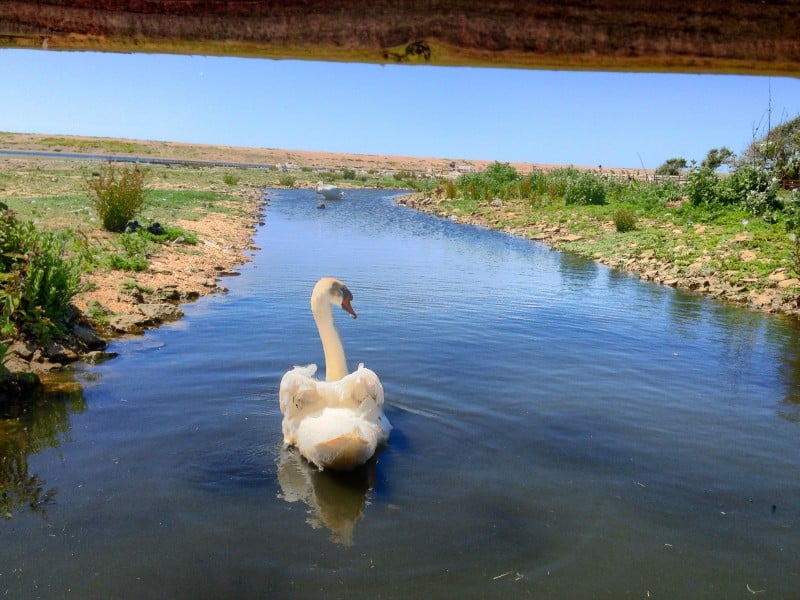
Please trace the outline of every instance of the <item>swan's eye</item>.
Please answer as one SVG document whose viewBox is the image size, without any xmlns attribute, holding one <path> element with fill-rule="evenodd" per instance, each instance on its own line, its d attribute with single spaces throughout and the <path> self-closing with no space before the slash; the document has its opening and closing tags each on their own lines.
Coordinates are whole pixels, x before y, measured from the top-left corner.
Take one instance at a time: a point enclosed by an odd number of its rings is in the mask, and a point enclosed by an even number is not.
<svg viewBox="0 0 800 600">
<path fill-rule="evenodd" d="M 341 297 L 344 302 L 349 302 L 353 300 L 353 296 L 347 286 L 340 282 L 336 281 L 331 284 L 330 293 L 333 297 Z"/>
</svg>

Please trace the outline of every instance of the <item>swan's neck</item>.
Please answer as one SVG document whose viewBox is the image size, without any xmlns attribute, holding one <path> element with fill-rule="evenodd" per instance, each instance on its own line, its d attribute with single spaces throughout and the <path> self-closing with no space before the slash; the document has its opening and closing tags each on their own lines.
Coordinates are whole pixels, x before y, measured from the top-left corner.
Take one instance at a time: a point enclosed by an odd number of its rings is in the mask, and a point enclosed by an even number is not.
<svg viewBox="0 0 800 600">
<path fill-rule="evenodd" d="M 322 344 L 325 359 L 326 381 L 336 381 L 341 379 L 349 373 L 346 362 L 346 358 L 342 342 L 334 324 L 331 305 L 329 302 L 312 302 L 312 311 Z"/>
</svg>

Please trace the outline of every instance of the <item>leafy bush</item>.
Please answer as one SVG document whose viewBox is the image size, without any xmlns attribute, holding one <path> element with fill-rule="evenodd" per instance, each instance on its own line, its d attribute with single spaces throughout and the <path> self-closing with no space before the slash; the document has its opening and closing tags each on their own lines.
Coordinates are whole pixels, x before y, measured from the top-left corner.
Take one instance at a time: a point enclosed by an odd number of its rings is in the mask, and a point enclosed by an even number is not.
<svg viewBox="0 0 800 600">
<path fill-rule="evenodd" d="M 86 176 L 84 179 L 94 207 L 105 229 L 116 232 L 123 231 L 128 221 L 132 220 L 136 217 L 144 202 L 144 189 L 145 173 L 136 166 L 132 168 L 120 168 L 111 162 L 107 162 L 94 176 Z"/>
<path fill-rule="evenodd" d="M 0 335 L 7 336 L 27 332 L 37 339 L 45 341 L 62 332 L 66 323 L 70 299 L 80 290 L 81 265 L 79 258 L 66 258 L 67 236 L 37 231 L 32 222 L 19 222 L 5 205 L 0 204 L 0 307 Z"/>
<path fill-rule="evenodd" d="M 145 229 L 138 230 L 137 233 L 147 239 L 157 243 L 165 243 L 169 242 L 178 243 L 178 242 L 189 245 L 196 245 L 198 241 L 197 235 L 182 228 L 177 226 L 167 225 L 163 225 L 161 234 L 155 234 Z"/>
<path fill-rule="evenodd" d="M 241 178 L 237 175 L 229 173 L 226 173 L 223 177 L 223 182 L 227 185 L 233 186 L 238 184 Z"/>
<path fill-rule="evenodd" d="M 744 165 L 735 171 L 728 181 L 728 190 L 731 201 L 742 204 L 746 210 L 755 215 L 762 215 L 773 209 L 779 208 L 780 204 L 777 194 L 777 182 L 773 180 L 768 172 L 757 168 L 751 165 Z"/>
<path fill-rule="evenodd" d="M 460 176 L 457 181 L 457 185 L 461 189 L 463 198 L 474 201 L 488 201 L 498 197 L 505 198 L 518 197 L 520 193 L 519 184 L 520 176 L 516 169 L 507 163 L 495 162 L 483 172 L 468 173 Z"/>
<path fill-rule="evenodd" d="M 122 252 L 109 255 L 108 260 L 109 266 L 114 269 L 129 271 L 144 271 L 149 267 L 148 256 L 150 243 L 147 237 L 147 232 L 141 233 L 135 232 L 122 234 L 119 238 L 119 242 Z"/>
<path fill-rule="evenodd" d="M 568 167 L 551 171 L 546 178 L 546 194 L 552 199 L 564 199 L 568 187 L 571 181 L 578 177 L 579 173 L 574 167 Z"/>
<path fill-rule="evenodd" d="M 601 205 L 605 203 L 606 195 L 605 184 L 602 178 L 590 173 L 581 173 L 568 182 L 564 195 L 564 200 L 567 205 L 577 204 L 578 205 Z"/>
<path fill-rule="evenodd" d="M 547 175 L 541 171 L 535 170 L 528 174 L 520 183 L 520 193 L 521 197 L 525 197 L 531 200 L 547 194 Z M 525 185 L 527 181 L 529 185 Z"/>
<path fill-rule="evenodd" d="M 634 212 L 628 208 L 621 208 L 614 212 L 612 217 L 615 225 L 616 231 L 622 233 L 631 231 L 636 228 L 636 217 Z"/>
<path fill-rule="evenodd" d="M 709 206 L 719 203 L 723 197 L 720 180 L 720 177 L 711 169 L 707 167 L 701 167 L 699 168 L 693 168 L 690 172 L 687 179 L 686 188 L 687 195 L 691 203 L 695 206 Z"/>
<path fill-rule="evenodd" d="M 355 180 L 356 178 L 356 171 L 352 169 L 349 169 L 345 168 L 342 172 L 342 178 L 345 180 Z"/>
<path fill-rule="evenodd" d="M 492 195 L 500 195 L 512 184 L 519 181 L 520 177 L 518 171 L 507 163 L 494 162 L 486 169 L 485 174 L 486 182 Z"/>
<path fill-rule="evenodd" d="M 296 180 L 294 176 L 287 174 L 283 174 L 279 176 L 278 181 L 279 185 L 284 187 L 293 188 L 296 182 Z"/>
</svg>

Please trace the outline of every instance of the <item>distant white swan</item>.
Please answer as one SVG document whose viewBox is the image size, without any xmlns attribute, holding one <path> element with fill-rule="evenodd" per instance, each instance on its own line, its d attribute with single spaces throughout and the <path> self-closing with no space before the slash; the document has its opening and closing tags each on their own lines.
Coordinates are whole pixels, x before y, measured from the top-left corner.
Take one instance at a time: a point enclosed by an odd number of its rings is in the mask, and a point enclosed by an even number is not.
<svg viewBox="0 0 800 600">
<path fill-rule="evenodd" d="M 315 379 L 317 365 L 297 366 L 284 375 L 280 383 L 279 402 L 283 417 L 282 428 L 285 444 L 295 446 L 306 459 L 321 468 L 346 470 L 355 468 L 370 460 L 379 445 L 387 441 L 392 427 L 383 412 L 384 396 L 382 385 L 377 375 L 361 363 L 353 373 L 349 373 L 342 343 L 333 321 L 332 306 L 340 306 L 355 318 L 356 314 L 351 305 L 352 294 L 343 282 L 326 276 L 317 282 L 311 296 L 311 309 L 321 339 L 325 360 L 326 382 Z"/>
<path fill-rule="evenodd" d="M 339 187 L 332 185 L 328 184 L 324 184 L 320 181 L 316 184 L 315 191 L 319 194 L 321 194 L 325 199 L 330 200 L 337 200 L 342 198 L 344 193 Z"/>
</svg>

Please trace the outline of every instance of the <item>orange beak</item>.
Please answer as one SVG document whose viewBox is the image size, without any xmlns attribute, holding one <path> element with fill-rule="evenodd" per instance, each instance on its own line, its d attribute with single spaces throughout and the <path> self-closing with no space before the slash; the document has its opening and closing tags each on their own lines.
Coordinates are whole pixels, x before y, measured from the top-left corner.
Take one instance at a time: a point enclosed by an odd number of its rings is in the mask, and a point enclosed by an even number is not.
<svg viewBox="0 0 800 600">
<path fill-rule="evenodd" d="M 356 313 L 352 307 L 350 298 L 344 298 L 341 305 L 343 309 L 349 313 L 353 318 L 357 318 L 357 314 Z"/>
</svg>

